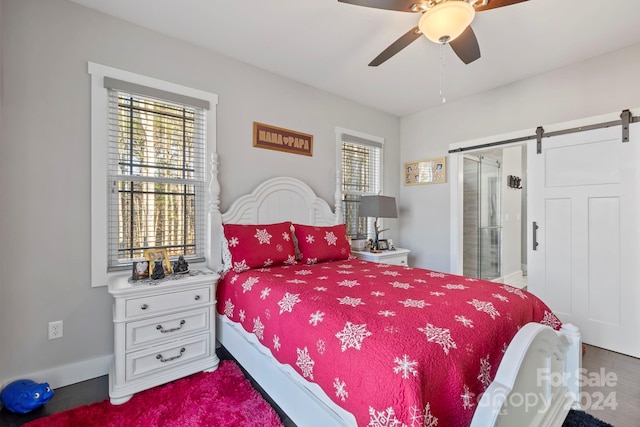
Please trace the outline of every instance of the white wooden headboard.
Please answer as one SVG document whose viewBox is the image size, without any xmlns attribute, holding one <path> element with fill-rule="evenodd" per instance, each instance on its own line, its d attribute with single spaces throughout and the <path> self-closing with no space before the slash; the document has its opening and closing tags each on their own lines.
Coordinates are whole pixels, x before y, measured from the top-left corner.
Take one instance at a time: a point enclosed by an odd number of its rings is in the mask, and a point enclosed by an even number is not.
<svg viewBox="0 0 640 427">
<path fill-rule="evenodd" d="M 286 221 L 303 224 L 325 226 L 337 224 L 342 222 L 341 197 L 338 184 L 340 179 L 336 177 L 336 186 L 335 199 L 336 208 L 334 212 L 326 201 L 318 197 L 308 185 L 298 179 L 290 177 L 278 177 L 270 179 L 260 184 L 250 193 L 236 199 L 225 213 L 221 213 L 219 209 L 219 201 L 220 187 L 217 179 L 218 165 L 216 153 L 211 156 L 210 167 L 210 173 L 211 177 L 209 187 L 210 203 L 209 208 L 211 219 L 211 247 L 207 249 L 212 253 L 207 267 L 217 271 L 222 264 L 223 229 L 221 225 L 225 223 L 244 224 L 265 224 Z"/>
<path fill-rule="evenodd" d="M 262 183 L 249 194 L 242 196 L 232 203 L 227 212 L 222 214 L 222 223 L 248 224 L 271 223 L 286 221 L 310 225 L 333 225 L 341 221 L 332 210 L 326 201 L 318 197 L 308 185 L 298 179 L 289 177 L 276 177 Z"/>
</svg>

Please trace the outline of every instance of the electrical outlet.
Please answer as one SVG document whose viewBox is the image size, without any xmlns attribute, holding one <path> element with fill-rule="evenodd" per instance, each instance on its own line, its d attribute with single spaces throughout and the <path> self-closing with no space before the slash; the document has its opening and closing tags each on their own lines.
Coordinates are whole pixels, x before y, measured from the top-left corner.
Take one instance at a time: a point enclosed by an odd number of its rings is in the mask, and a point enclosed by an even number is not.
<svg viewBox="0 0 640 427">
<path fill-rule="evenodd" d="M 49 340 L 55 339 L 64 337 L 63 336 L 63 321 L 62 320 L 58 321 L 49 322 L 48 327 L 48 336 Z"/>
</svg>

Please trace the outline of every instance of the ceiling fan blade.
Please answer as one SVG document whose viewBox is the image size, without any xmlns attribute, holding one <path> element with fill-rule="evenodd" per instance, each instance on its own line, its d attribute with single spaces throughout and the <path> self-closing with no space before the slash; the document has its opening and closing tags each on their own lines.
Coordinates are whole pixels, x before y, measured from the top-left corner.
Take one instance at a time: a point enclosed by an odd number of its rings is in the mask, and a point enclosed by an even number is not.
<svg viewBox="0 0 640 427">
<path fill-rule="evenodd" d="M 372 61 L 367 65 L 374 67 L 379 65 L 383 63 L 399 52 L 421 36 L 422 34 L 417 26 L 410 30 L 398 39 L 388 47 L 381 53 Z"/>
<path fill-rule="evenodd" d="M 481 55 L 478 42 L 474 32 L 470 26 L 468 26 L 461 35 L 449 43 L 456 54 L 466 65 L 480 58 Z"/>
<path fill-rule="evenodd" d="M 527 0 L 490 0 L 488 4 L 485 6 L 480 6 L 475 8 L 476 12 L 478 12 L 493 9 L 507 6 L 515 4 L 526 1 L 529 1 Z"/>
<path fill-rule="evenodd" d="M 359 6 L 369 7 L 373 8 L 397 11 L 410 12 L 417 12 L 420 10 L 412 10 L 412 6 L 422 3 L 421 1 L 417 0 L 338 0 L 339 2 L 351 4 Z"/>
</svg>

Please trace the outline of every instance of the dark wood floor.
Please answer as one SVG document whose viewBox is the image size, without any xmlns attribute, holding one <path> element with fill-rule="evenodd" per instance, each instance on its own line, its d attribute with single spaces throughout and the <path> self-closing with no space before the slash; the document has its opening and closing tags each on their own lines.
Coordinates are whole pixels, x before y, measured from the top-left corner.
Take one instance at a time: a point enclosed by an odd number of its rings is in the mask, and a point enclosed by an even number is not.
<svg viewBox="0 0 640 427">
<path fill-rule="evenodd" d="M 606 350 L 587 345 L 583 361 L 583 367 L 587 373 L 604 373 L 612 380 L 611 373 L 616 375 L 615 385 L 586 384 L 582 391 L 582 403 L 588 413 L 616 427 L 640 427 L 640 359 L 630 357 Z M 38 418 L 76 407 L 108 399 L 108 376 L 103 376 L 90 380 L 56 389 L 54 397 L 44 406 L 26 414 L 13 414 L 4 407 L 0 412 L 0 427 L 11 427 L 18 426 Z M 256 383 L 249 378 L 253 384 L 280 415 L 285 427 L 297 427 L 259 387 Z M 224 349 L 219 349 L 218 355 L 222 360 L 233 359 Z M 616 408 L 612 409 L 610 404 L 615 404 Z M 602 409 L 595 408 L 599 405 Z"/>
</svg>

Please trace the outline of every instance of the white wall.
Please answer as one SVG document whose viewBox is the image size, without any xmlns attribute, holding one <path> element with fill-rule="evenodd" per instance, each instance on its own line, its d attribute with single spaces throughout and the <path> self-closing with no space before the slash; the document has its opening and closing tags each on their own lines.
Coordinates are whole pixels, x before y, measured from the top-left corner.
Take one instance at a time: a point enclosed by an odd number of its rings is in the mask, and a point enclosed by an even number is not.
<svg viewBox="0 0 640 427">
<path fill-rule="evenodd" d="M 400 119 L 147 30 L 62 0 L 2 0 L 1 33 L 3 74 L 2 129 L 0 151 L 0 192 L 2 211 L 0 218 L 0 323 L 0 388 L 3 381 L 24 376 L 51 381 L 54 388 L 64 381 L 56 375 L 57 384 L 49 378 L 58 367 L 84 366 L 89 376 L 113 353 L 111 298 L 105 288 L 90 288 L 90 81 L 86 64 L 90 61 L 219 94 L 217 144 L 220 158 L 221 208 L 226 209 L 232 200 L 266 179 L 278 175 L 290 175 L 306 181 L 321 196 L 333 204 L 335 181 L 335 129 L 336 125 L 385 138 L 385 195 L 398 196 L 400 173 L 399 151 Z M 252 147 L 252 121 L 258 121 L 315 135 L 313 157 L 302 156 Z M 47 322 L 54 320 L 64 320 L 64 338 L 47 341 Z"/>
<path fill-rule="evenodd" d="M 640 44 L 613 53 L 559 69 L 464 99 L 448 103 L 426 111 L 403 117 L 401 121 L 401 162 L 445 155 L 451 143 L 461 142 L 524 130 L 533 136 L 536 127 L 566 122 L 620 111 L 640 106 L 640 85 L 635 83 L 640 71 Z M 410 262 L 415 266 L 449 272 L 450 264 L 450 189 L 451 175 L 446 184 L 415 186 L 401 186 L 400 191 L 400 208 L 402 215 L 400 238 L 395 244 L 412 250 Z"/>
<path fill-rule="evenodd" d="M 518 146 L 506 148 L 502 152 L 502 166 L 501 170 L 502 176 L 501 188 L 502 196 L 502 205 L 501 209 L 502 219 L 501 269 L 501 276 L 508 276 L 521 271 L 521 211 L 522 207 L 521 200 L 522 190 L 508 187 L 508 175 L 522 177 L 522 147 Z"/>
</svg>

